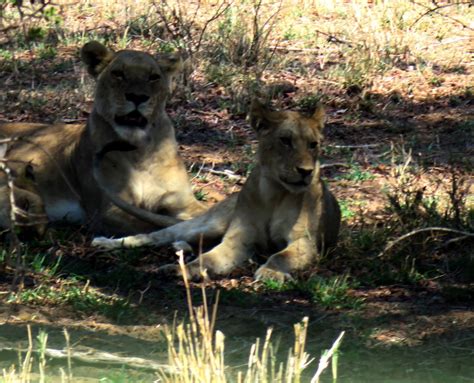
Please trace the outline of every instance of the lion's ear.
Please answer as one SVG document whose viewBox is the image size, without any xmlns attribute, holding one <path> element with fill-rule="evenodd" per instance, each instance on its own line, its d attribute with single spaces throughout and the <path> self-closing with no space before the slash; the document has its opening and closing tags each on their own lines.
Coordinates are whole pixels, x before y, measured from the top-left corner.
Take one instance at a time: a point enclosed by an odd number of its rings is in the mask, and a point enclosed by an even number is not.
<svg viewBox="0 0 474 383">
<path fill-rule="evenodd" d="M 318 103 L 314 111 L 311 115 L 310 119 L 315 123 L 318 129 L 318 130 L 322 131 L 325 122 L 326 116 L 325 112 L 324 107 L 322 104 Z"/>
<path fill-rule="evenodd" d="M 272 110 L 257 99 L 253 99 L 251 103 L 249 117 L 251 127 L 257 132 L 269 129 L 281 123 L 285 118 L 285 113 Z"/>
<path fill-rule="evenodd" d="M 103 69 L 107 66 L 114 56 L 114 52 L 106 47 L 102 44 L 96 41 L 92 41 L 87 43 L 82 47 L 81 52 L 81 58 L 87 67 L 88 73 L 94 77 L 96 77 L 101 73 Z"/>
<path fill-rule="evenodd" d="M 162 53 L 157 56 L 156 59 L 161 69 L 164 73 L 169 74 L 173 76 L 182 71 L 187 64 L 188 59 L 184 53 L 179 52 L 175 53 Z"/>
<path fill-rule="evenodd" d="M 165 78 L 166 84 L 170 92 L 173 92 L 176 85 L 176 78 L 182 73 L 188 72 L 189 61 L 187 57 L 184 53 L 179 52 L 177 53 L 173 53 L 159 54 L 156 59 L 163 73 Z"/>
</svg>

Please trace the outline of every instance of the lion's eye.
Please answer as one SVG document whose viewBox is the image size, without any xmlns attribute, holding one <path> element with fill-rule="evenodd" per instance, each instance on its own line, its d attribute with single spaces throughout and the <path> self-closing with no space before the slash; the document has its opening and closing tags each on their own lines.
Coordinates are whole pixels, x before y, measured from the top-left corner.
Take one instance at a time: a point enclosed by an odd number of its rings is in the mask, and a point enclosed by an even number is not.
<svg viewBox="0 0 474 383">
<path fill-rule="evenodd" d="M 161 77 L 160 74 L 154 73 L 149 76 L 149 81 L 151 82 L 155 82 L 159 80 L 160 80 Z"/>
<path fill-rule="evenodd" d="M 288 147 L 292 147 L 292 141 L 290 137 L 280 137 L 280 141 L 284 146 Z"/>
<path fill-rule="evenodd" d="M 124 72 L 121 70 L 116 69 L 111 71 L 112 76 L 119 80 L 123 80 L 125 77 Z"/>
<path fill-rule="evenodd" d="M 308 145 L 309 148 L 312 149 L 316 149 L 318 146 L 318 144 L 315 140 L 314 142 L 310 142 Z"/>
</svg>

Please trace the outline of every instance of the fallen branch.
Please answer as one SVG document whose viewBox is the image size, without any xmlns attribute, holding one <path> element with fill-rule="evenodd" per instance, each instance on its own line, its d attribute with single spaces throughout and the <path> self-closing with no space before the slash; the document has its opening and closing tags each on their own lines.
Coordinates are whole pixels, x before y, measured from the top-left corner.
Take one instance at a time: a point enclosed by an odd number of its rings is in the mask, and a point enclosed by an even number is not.
<svg viewBox="0 0 474 383">
<path fill-rule="evenodd" d="M 445 4 L 434 4 L 436 5 L 433 9 L 425 5 L 412 0 L 412 3 L 428 10 L 422 14 L 410 25 L 410 29 L 424 17 L 432 13 L 435 13 L 439 15 L 447 18 L 459 24 L 465 28 L 472 30 L 474 30 L 473 28 L 467 25 L 461 21 L 448 15 L 446 15 L 440 12 L 441 9 L 453 6 L 464 5 L 472 6 L 472 1 L 462 1 Z"/>
<path fill-rule="evenodd" d="M 457 43 L 463 41 L 471 41 L 472 39 L 472 37 L 471 37 L 465 36 L 467 37 L 456 37 L 443 40 L 438 43 L 427 46 L 420 48 L 422 50 L 431 49 L 438 46 L 452 44 Z"/>
<path fill-rule="evenodd" d="M 322 164 L 321 163 L 320 168 L 339 167 L 351 167 L 351 165 L 346 163 L 336 162 L 334 163 L 330 163 Z"/>
<path fill-rule="evenodd" d="M 327 36 L 327 41 L 330 42 L 342 44 L 344 44 L 350 47 L 353 47 L 353 45 L 351 42 L 343 40 L 339 38 L 332 34 L 316 29 L 315 31 L 320 34 Z"/>
<path fill-rule="evenodd" d="M 383 144 L 363 144 L 361 145 L 325 145 L 328 147 L 340 149 L 350 149 L 367 148 L 371 148 L 380 146 Z"/>
<path fill-rule="evenodd" d="M 410 237 L 423 232 L 429 232 L 436 231 L 456 234 L 460 234 L 459 240 L 463 239 L 472 238 L 474 237 L 474 233 L 471 233 L 459 230 L 441 227 L 430 227 L 426 228 L 417 229 L 405 234 L 398 238 L 394 240 L 389 242 L 386 246 L 377 256 L 379 258 L 383 257 L 387 252 L 397 244 Z"/>
<path fill-rule="evenodd" d="M 470 237 L 467 235 L 462 235 L 458 237 L 456 237 L 454 238 L 449 240 L 440 246 L 442 248 L 446 247 L 452 244 L 466 239 Z"/>
<path fill-rule="evenodd" d="M 222 170 L 224 171 L 215 170 L 211 168 L 203 168 L 200 170 L 213 174 L 218 175 L 222 175 L 227 177 L 232 180 L 240 181 L 243 177 L 235 174 L 235 173 L 230 170 Z"/>
<path fill-rule="evenodd" d="M 321 51 L 321 49 L 319 48 L 305 48 L 291 47 L 279 46 L 275 45 L 277 46 L 270 46 L 266 49 L 273 50 L 281 51 L 296 52 L 303 52 L 316 53 Z"/>
<path fill-rule="evenodd" d="M 65 350 L 61 350 L 49 348 L 45 348 L 44 353 L 47 357 L 58 359 L 66 359 L 71 358 L 83 362 L 91 364 L 105 364 L 124 365 L 131 368 L 158 371 L 164 371 L 167 373 L 174 373 L 174 370 L 165 364 L 161 364 L 151 360 L 137 357 L 123 357 L 107 352 L 90 349 L 86 351 Z M 1 347 L 0 351 L 19 352 L 28 352 L 25 350 L 19 350 L 13 347 Z"/>
</svg>

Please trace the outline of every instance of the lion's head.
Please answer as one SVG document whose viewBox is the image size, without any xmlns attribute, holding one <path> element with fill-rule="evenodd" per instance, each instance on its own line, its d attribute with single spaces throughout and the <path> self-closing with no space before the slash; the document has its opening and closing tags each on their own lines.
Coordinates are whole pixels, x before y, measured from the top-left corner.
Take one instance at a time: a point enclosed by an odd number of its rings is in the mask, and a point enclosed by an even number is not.
<svg viewBox="0 0 474 383">
<path fill-rule="evenodd" d="M 108 123 L 122 139 L 134 144 L 138 145 L 147 139 L 154 124 L 164 110 L 166 99 L 171 90 L 173 76 L 182 69 L 183 61 L 179 55 L 164 55 L 156 57 L 144 52 L 129 50 L 114 52 L 98 42 L 93 41 L 84 45 L 81 51 L 81 58 L 86 65 L 88 72 L 97 80 L 94 106 L 96 113 Z"/>
<path fill-rule="evenodd" d="M 257 133 L 259 141 L 258 160 L 261 167 L 263 176 L 267 177 L 280 184 L 290 192 L 297 193 L 305 191 L 311 183 L 317 171 L 316 163 L 319 157 L 320 146 L 324 121 L 324 111 L 321 105 L 309 117 L 294 111 L 272 111 L 259 102 L 255 100 L 251 104 L 250 119 L 251 124 Z"/>
</svg>

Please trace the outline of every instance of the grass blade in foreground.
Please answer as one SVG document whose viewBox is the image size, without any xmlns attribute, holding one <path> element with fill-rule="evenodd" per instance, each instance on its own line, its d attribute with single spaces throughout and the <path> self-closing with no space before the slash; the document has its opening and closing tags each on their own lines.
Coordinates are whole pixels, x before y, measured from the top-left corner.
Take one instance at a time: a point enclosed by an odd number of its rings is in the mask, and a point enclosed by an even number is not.
<svg viewBox="0 0 474 383">
<path fill-rule="evenodd" d="M 221 383 L 235 381 L 235 377 L 229 367 L 225 365 L 224 355 L 225 343 L 225 335 L 220 331 L 214 331 L 216 304 L 211 317 L 206 304 L 206 297 L 204 287 L 202 289 L 204 305 L 196 308 L 192 307 L 190 288 L 184 268 L 183 253 L 178 251 L 179 260 L 187 293 L 190 318 L 190 324 L 181 323 L 177 326 L 169 327 L 165 329 L 168 346 L 169 370 L 173 373 L 159 372 L 161 381 L 171 383 Z M 308 318 L 304 317 L 302 322 L 294 325 L 295 338 L 294 347 L 289 350 L 286 364 L 277 361 L 271 341 L 272 329 L 268 329 L 262 346 L 259 338 L 251 348 L 246 371 L 238 371 L 237 376 L 237 383 L 298 383 L 302 381 L 302 373 L 313 361 L 305 351 L 308 323 Z M 331 359 L 336 353 L 341 343 L 344 332 L 342 332 L 330 349 L 325 352 L 321 358 L 316 372 L 310 383 L 318 383 L 322 373 L 328 366 Z M 333 381 L 337 381 L 337 376 L 333 376 Z M 333 372 L 337 370 L 333 365 Z"/>
<path fill-rule="evenodd" d="M 212 311 L 208 309 L 204 284 L 202 290 L 204 304 L 198 308 L 192 305 L 189 281 L 184 277 L 190 315 L 189 323 L 182 323 L 164 327 L 168 350 L 168 364 L 160 364 L 153 361 L 132 357 L 124 357 L 98 350 L 94 353 L 75 351 L 69 347 L 70 342 L 69 335 L 65 330 L 67 351 L 50 349 L 46 347 L 48 337 L 46 333 L 40 333 L 34 345 L 30 326 L 28 326 L 29 348 L 25 351 L 25 357 L 20 360 L 18 367 L 12 365 L 10 369 L 3 369 L 0 382 L 11 383 L 28 383 L 34 381 L 44 382 L 55 376 L 62 382 L 68 382 L 80 378 L 72 376 L 72 361 L 76 360 L 91 364 L 120 364 L 132 369 L 147 369 L 157 371 L 158 382 L 175 383 L 225 383 L 229 382 L 248 383 L 301 383 L 303 379 L 302 374 L 314 360 L 305 350 L 307 337 L 308 317 L 303 318 L 301 322 L 294 325 L 295 339 L 293 347 L 289 349 L 286 362 L 279 361 L 271 341 L 272 329 L 268 328 L 263 345 L 259 338 L 250 348 L 247 366 L 241 372 L 225 364 L 225 335 L 215 328 L 218 295 Z M 342 332 L 331 348 L 324 353 L 320 360 L 316 373 L 311 379 L 311 383 L 318 383 L 321 375 L 332 359 L 333 382 L 337 382 L 337 361 L 336 357 L 344 332 Z M 60 378 L 47 363 L 47 358 L 67 360 L 67 373 L 60 367 Z M 180 263 L 184 268 L 182 251 L 180 255 Z M 104 375 L 110 372 L 104 370 Z"/>
</svg>

